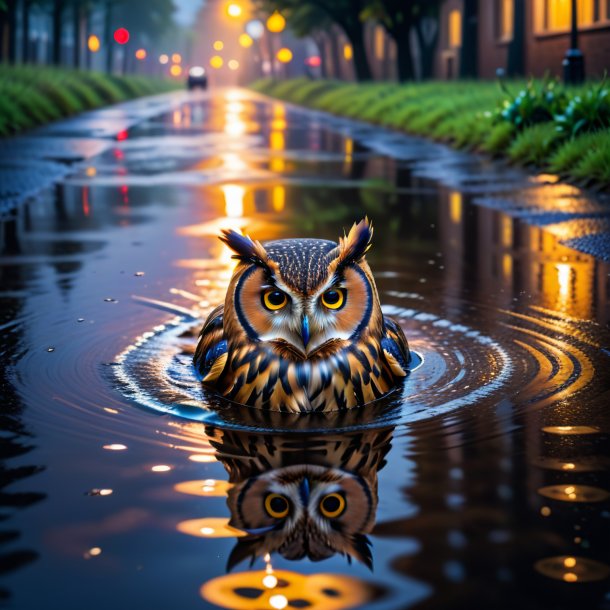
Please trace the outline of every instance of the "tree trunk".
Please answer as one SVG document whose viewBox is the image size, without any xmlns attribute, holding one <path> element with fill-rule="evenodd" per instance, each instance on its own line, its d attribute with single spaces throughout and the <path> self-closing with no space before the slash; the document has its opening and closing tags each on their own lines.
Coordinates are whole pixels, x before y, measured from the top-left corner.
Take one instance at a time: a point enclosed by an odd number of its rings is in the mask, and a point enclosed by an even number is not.
<svg viewBox="0 0 610 610">
<path fill-rule="evenodd" d="M 109 0 L 106 4 L 106 9 L 104 19 L 104 35 L 106 50 L 106 71 L 108 74 L 112 74 L 114 61 L 114 51 L 115 47 L 113 38 L 112 25 L 112 4 Z"/>
<path fill-rule="evenodd" d="M 513 37 L 508 48 L 507 71 L 509 77 L 523 76 L 525 72 L 524 41 L 525 19 L 525 11 L 524 0 L 514 0 L 513 27 Z"/>
<path fill-rule="evenodd" d="M 478 41 L 478 0 L 464 0 L 464 5 L 462 25 L 462 42 L 460 58 L 459 74 L 461 78 L 476 78 L 478 74 L 478 51 L 477 47 Z"/>
<path fill-rule="evenodd" d="M 409 34 L 409 30 L 394 34 L 394 39 L 396 43 L 397 59 L 397 64 L 398 82 L 406 82 L 414 80 L 415 72 L 414 74 L 413 60 Z"/>
<path fill-rule="evenodd" d="M 439 27 L 438 20 L 431 17 L 424 17 L 415 24 L 415 30 L 420 51 L 421 67 L 421 76 L 422 80 L 428 80 L 434 77 L 435 52 L 438 43 Z"/>
<path fill-rule="evenodd" d="M 30 59 L 30 0 L 23 0 L 22 5 L 22 63 L 28 63 Z"/>
<path fill-rule="evenodd" d="M 57 66 L 61 65 L 62 57 L 62 27 L 64 9 L 65 7 L 64 0 L 54 0 L 52 19 L 52 63 Z"/>
<path fill-rule="evenodd" d="M 72 8 L 73 12 L 73 63 L 74 67 L 78 69 L 80 66 L 80 60 L 82 40 L 82 12 L 80 3 L 74 3 Z"/>
<path fill-rule="evenodd" d="M 0 11 L 0 59 L 8 61 L 8 63 L 13 64 L 16 62 L 17 48 L 16 42 L 17 10 L 17 0 L 6 0 L 4 11 Z"/>
<path fill-rule="evenodd" d="M 330 71 L 332 76 L 333 77 L 340 80 L 342 79 L 340 52 L 338 42 L 338 38 L 337 33 L 331 30 L 329 35 L 330 47 L 330 52 L 332 67 Z"/>
<path fill-rule="evenodd" d="M 357 23 L 359 24 L 349 29 L 344 28 L 346 34 L 352 46 L 354 66 L 358 83 L 372 80 L 372 75 L 366 52 L 362 23 Z"/>
</svg>

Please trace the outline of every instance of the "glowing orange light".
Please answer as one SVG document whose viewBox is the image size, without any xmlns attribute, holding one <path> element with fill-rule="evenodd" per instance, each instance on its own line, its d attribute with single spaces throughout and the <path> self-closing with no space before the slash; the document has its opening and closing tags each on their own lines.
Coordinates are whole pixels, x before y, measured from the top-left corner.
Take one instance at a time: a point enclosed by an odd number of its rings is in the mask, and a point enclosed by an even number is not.
<svg viewBox="0 0 610 610">
<path fill-rule="evenodd" d="M 242 8 L 239 4 L 233 3 L 232 3 L 228 5 L 227 10 L 227 14 L 231 17 L 236 18 L 242 15 Z"/>
<path fill-rule="evenodd" d="M 218 51 L 222 51 L 224 47 L 224 43 L 222 41 L 218 40 L 217 40 L 213 43 L 213 46 L 214 50 Z"/>
<path fill-rule="evenodd" d="M 285 27 L 286 23 L 285 19 L 279 12 L 275 11 L 267 20 L 266 25 L 268 30 L 273 33 L 279 33 L 283 31 Z"/>
<path fill-rule="evenodd" d="M 277 51 L 276 58 L 282 63 L 289 63 L 293 58 L 293 54 L 291 50 L 285 47 L 283 47 Z"/>
<path fill-rule="evenodd" d="M 90 35 L 88 39 L 88 49 L 93 53 L 95 53 L 99 51 L 101 45 L 100 40 L 96 35 Z"/>
<path fill-rule="evenodd" d="M 349 44 L 345 44 L 343 50 L 344 58 L 346 61 L 350 61 L 353 57 L 353 50 L 351 45 Z"/>
<path fill-rule="evenodd" d="M 243 33 L 239 36 L 238 41 L 239 43 L 242 47 L 247 48 L 251 47 L 253 43 L 253 39 L 250 35 L 246 33 Z"/>
<path fill-rule="evenodd" d="M 215 69 L 218 69 L 222 67 L 224 62 L 221 56 L 215 55 L 217 56 L 213 56 L 210 60 L 210 66 Z"/>
<path fill-rule="evenodd" d="M 151 467 L 151 471 L 154 472 L 167 472 L 172 470 L 171 466 L 162 464 L 160 465 L 156 465 Z"/>
<path fill-rule="evenodd" d="M 174 53 L 171 58 L 173 63 L 178 64 L 182 62 L 182 56 L 178 53 Z"/>
<path fill-rule="evenodd" d="M 126 450 L 127 446 L 123 444 L 115 443 L 113 444 L 104 445 L 103 448 L 107 450 L 115 451 L 119 451 Z"/>
<path fill-rule="evenodd" d="M 179 77 L 182 73 L 182 69 L 180 65 L 176 64 L 173 64 L 170 69 L 170 74 L 175 77 Z"/>
<path fill-rule="evenodd" d="M 136 59 L 141 60 L 142 60 L 146 59 L 147 55 L 147 51 L 145 49 L 141 48 L 136 50 L 135 55 Z"/>
</svg>

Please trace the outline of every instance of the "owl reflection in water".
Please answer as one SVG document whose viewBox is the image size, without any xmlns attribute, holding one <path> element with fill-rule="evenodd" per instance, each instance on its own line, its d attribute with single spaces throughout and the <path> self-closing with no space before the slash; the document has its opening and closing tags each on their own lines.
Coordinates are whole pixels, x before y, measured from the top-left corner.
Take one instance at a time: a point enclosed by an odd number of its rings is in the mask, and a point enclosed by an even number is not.
<svg viewBox="0 0 610 610">
<path fill-rule="evenodd" d="M 232 276 L 224 304 L 214 309 L 203 326 L 193 361 L 205 386 L 237 403 L 274 411 L 302 412 L 342 410 L 364 405 L 389 393 L 407 375 L 410 359 L 408 344 L 403 332 L 397 323 L 382 314 L 375 282 L 364 256 L 371 245 L 372 226 L 365 218 L 337 243 L 318 239 L 291 239 L 260 243 L 233 231 L 224 231 L 221 240 L 233 250 L 238 263 Z"/>
<path fill-rule="evenodd" d="M 237 542 L 228 559 L 229 570 L 242 561 L 277 553 L 290 560 L 298 560 L 306 557 L 313 561 L 324 560 L 338 553 L 372 567 L 372 556 L 368 536 L 375 523 L 377 504 L 377 472 L 384 466 L 392 435 L 392 429 L 364 432 L 343 436 L 281 435 L 266 436 L 253 433 L 215 429 L 208 431 L 212 445 L 218 450 L 217 455 L 229 474 L 231 485 L 227 501 L 231 516 L 229 524 L 245 533 Z"/>
</svg>

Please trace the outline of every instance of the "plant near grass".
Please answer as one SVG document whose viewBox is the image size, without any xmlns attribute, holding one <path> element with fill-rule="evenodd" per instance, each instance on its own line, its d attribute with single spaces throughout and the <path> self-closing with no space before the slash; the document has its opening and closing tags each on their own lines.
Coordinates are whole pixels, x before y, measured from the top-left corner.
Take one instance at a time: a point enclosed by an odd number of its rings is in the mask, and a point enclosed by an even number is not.
<svg viewBox="0 0 610 610">
<path fill-rule="evenodd" d="M 574 96 L 569 102 L 563 113 L 556 114 L 554 118 L 558 131 L 567 137 L 574 137 L 581 133 L 594 131 L 610 127 L 610 92 L 605 79 L 598 86 L 592 88 L 580 95 Z"/>
<path fill-rule="evenodd" d="M 532 125 L 553 121 L 555 116 L 563 113 L 568 103 L 567 95 L 556 80 L 546 78 L 541 81 L 530 80 L 525 87 L 515 95 L 511 95 L 504 83 L 500 83 L 503 92 L 508 95 L 510 99 L 505 99 L 495 113 L 496 122 L 506 121 L 512 124 L 518 129 L 522 129 Z"/>
</svg>

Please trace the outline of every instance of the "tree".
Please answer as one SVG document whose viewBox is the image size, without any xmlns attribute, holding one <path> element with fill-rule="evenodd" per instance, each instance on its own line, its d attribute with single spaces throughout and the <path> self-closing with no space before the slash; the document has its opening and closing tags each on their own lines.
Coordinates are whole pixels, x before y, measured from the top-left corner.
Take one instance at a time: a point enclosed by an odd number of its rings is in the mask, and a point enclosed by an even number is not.
<svg viewBox="0 0 610 610">
<path fill-rule="evenodd" d="M 17 22 L 17 0 L 0 0 L 0 57 L 7 60 L 10 64 L 16 62 L 17 47 L 16 42 L 17 38 L 16 34 Z"/>
<path fill-rule="evenodd" d="M 307 6 L 311 6 L 327 16 L 328 20 L 333 22 L 343 30 L 352 47 L 354 64 L 357 80 L 361 82 L 372 80 L 372 75 L 365 48 L 363 23 L 361 17 L 366 5 L 366 0 L 258 0 L 259 5 L 265 12 L 270 13 L 276 10 L 282 12 Z"/>
</svg>

